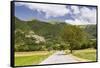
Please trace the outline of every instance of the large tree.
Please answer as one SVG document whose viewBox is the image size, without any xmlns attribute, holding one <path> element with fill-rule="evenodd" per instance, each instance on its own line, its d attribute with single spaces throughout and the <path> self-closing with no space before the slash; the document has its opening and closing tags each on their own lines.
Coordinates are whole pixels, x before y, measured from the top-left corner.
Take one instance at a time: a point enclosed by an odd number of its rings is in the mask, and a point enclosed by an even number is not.
<svg viewBox="0 0 100 68">
<path fill-rule="evenodd" d="M 65 25 L 61 32 L 61 36 L 64 41 L 68 43 L 70 52 L 73 53 L 71 52 L 75 49 L 81 48 L 80 47 L 82 43 L 82 41 L 83 43 L 86 38 L 86 34 L 82 29 L 77 26 L 70 25 L 66 25 L 66 27 Z"/>
</svg>

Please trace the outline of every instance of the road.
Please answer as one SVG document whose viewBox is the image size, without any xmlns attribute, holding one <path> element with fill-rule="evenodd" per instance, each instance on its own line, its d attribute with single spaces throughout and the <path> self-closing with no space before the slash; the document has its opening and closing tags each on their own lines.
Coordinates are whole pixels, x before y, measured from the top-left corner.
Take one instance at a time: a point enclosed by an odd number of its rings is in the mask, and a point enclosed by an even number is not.
<svg viewBox="0 0 100 68">
<path fill-rule="evenodd" d="M 74 58 L 69 55 L 67 55 L 63 52 L 65 51 L 58 51 L 52 55 L 45 60 L 40 63 L 41 64 L 49 64 L 62 63 L 67 63 L 78 62 L 80 61 L 78 61 Z"/>
</svg>

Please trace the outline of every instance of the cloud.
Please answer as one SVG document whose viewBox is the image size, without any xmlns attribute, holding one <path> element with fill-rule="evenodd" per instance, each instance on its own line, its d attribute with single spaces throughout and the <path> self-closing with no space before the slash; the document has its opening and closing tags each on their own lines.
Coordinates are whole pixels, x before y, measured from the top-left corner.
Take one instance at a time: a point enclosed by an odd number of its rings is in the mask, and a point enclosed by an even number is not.
<svg viewBox="0 0 100 68">
<path fill-rule="evenodd" d="M 96 9 L 90 9 L 86 7 L 84 7 L 80 9 L 81 15 L 81 16 L 83 19 L 84 20 L 85 20 L 91 23 L 96 23 Z"/>
<path fill-rule="evenodd" d="M 90 24 L 96 24 L 96 8 L 89 9 L 91 8 L 84 6 L 81 7 L 81 8 L 78 6 L 71 6 L 72 12 L 72 16 L 74 20 L 70 20 L 72 19 L 68 20 L 66 18 L 65 22 L 75 25 L 79 25 Z"/>
<path fill-rule="evenodd" d="M 71 6 L 71 8 L 73 12 L 73 14 L 79 14 L 80 12 L 79 7 L 77 6 Z"/>
<path fill-rule="evenodd" d="M 82 21 L 78 19 L 74 19 L 76 20 L 65 20 L 65 22 L 73 25 L 83 25 L 92 24 L 85 21 Z"/>
<path fill-rule="evenodd" d="M 66 5 L 55 5 L 51 4 L 53 5 L 49 4 L 44 4 L 32 3 L 28 3 L 16 2 L 16 6 L 23 6 L 23 5 L 30 9 L 34 11 L 35 10 L 37 10 L 39 13 L 44 12 L 45 14 L 46 19 L 47 18 L 52 17 L 56 17 L 63 16 L 69 13 L 70 11 L 67 7 L 66 9 Z"/>
<path fill-rule="evenodd" d="M 30 3 L 16 2 L 15 5 L 18 6 L 24 6 L 32 10 L 33 12 L 34 10 L 39 11 L 37 12 L 41 14 L 43 11 L 45 13 L 44 17 L 47 19 L 51 17 L 56 17 L 54 18 L 64 16 L 67 18 L 68 15 L 66 14 L 70 14 L 70 16 L 68 16 L 73 18 L 71 19 L 69 19 L 69 18 L 65 20 L 65 22 L 75 25 L 91 24 L 96 24 L 96 8 L 95 7 L 91 7 L 91 8 L 88 6 L 77 6 L 73 5 L 75 6 L 71 5 L 59 5 L 51 4 L 53 5 L 49 4 L 45 4 L 35 3 Z M 71 8 L 66 7 L 68 6 Z"/>
</svg>

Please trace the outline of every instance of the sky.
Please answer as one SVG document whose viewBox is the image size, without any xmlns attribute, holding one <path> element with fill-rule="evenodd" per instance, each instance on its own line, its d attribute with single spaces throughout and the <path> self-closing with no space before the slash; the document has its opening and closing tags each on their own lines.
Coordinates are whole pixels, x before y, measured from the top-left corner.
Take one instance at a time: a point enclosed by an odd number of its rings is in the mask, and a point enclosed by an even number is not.
<svg viewBox="0 0 100 68">
<path fill-rule="evenodd" d="M 96 16 L 97 18 L 96 13 L 96 7 L 94 6 L 88 6 L 72 5 L 66 5 L 50 4 L 34 3 L 19 2 L 15 2 L 15 16 L 22 20 L 27 21 L 34 19 L 37 19 L 43 21 L 61 21 L 74 25 L 79 25 L 92 24 L 96 24 Z"/>
</svg>

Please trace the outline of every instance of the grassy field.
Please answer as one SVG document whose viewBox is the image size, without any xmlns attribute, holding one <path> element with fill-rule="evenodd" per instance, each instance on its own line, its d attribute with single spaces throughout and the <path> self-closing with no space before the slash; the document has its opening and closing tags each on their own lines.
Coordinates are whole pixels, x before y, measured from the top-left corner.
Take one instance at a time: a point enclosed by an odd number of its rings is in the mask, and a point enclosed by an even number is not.
<svg viewBox="0 0 100 68">
<path fill-rule="evenodd" d="M 15 55 L 15 66 L 19 66 L 30 65 L 34 65 L 39 63 L 45 59 L 53 53 L 54 52 L 42 51 L 36 51 L 32 52 L 16 52 Z"/>
<path fill-rule="evenodd" d="M 73 53 L 74 56 L 84 59 L 92 61 L 96 61 L 96 50 L 94 49 L 85 49 L 83 50 L 75 50 Z"/>
</svg>

